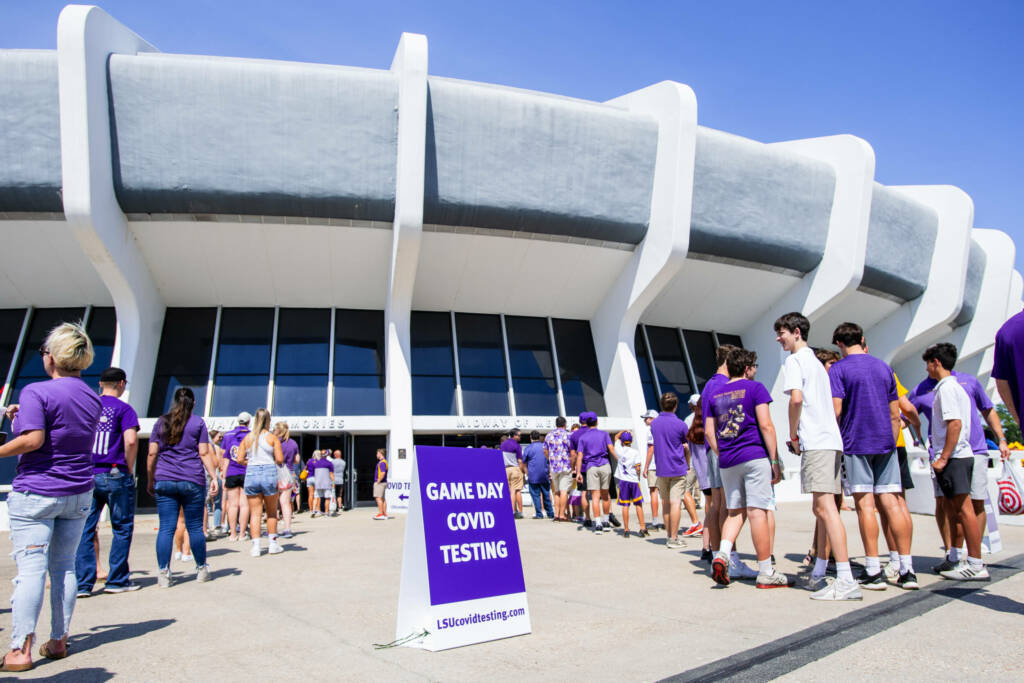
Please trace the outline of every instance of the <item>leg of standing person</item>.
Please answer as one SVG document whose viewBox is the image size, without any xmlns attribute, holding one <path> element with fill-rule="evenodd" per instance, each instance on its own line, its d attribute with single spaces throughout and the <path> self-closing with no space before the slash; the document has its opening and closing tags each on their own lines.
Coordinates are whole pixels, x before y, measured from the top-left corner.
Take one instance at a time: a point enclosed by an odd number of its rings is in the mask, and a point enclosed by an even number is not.
<svg viewBox="0 0 1024 683">
<path fill-rule="evenodd" d="M 246 490 L 246 498 L 249 511 L 249 531 L 253 546 L 251 554 L 258 557 L 260 550 L 261 526 L 263 509 L 263 496 L 259 494 L 251 494 Z"/>
<path fill-rule="evenodd" d="M 191 551 L 197 570 L 205 568 L 207 563 L 206 544 L 205 534 L 202 525 L 202 512 L 205 505 L 205 488 L 193 482 L 179 482 L 182 495 L 182 506 L 187 534 L 190 542 Z M 199 581 L 205 581 L 200 571 Z"/>
<path fill-rule="evenodd" d="M 551 486 L 548 484 L 543 484 L 541 490 L 544 508 L 546 514 L 549 519 L 554 518 L 554 513 L 551 492 Z"/>
<path fill-rule="evenodd" d="M 227 490 L 227 521 L 228 525 L 229 541 L 237 541 L 240 535 L 238 527 L 239 519 L 239 511 L 238 498 L 240 489 L 235 487 Z"/>
<path fill-rule="evenodd" d="M 103 508 L 107 503 L 106 486 L 97 479 L 92 495 L 91 507 L 84 524 L 83 533 L 77 546 L 76 559 L 77 596 L 86 597 L 90 595 L 98 578 L 98 554 L 95 541 L 98 523 Z"/>
<path fill-rule="evenodd" d="M 134 479 L 129 476 L 110 477 L 109 509 L 112 532 L 112 538 L 109 559 L 109 574 L 106 580 L 104 592 L 120 592 L 131 590 L 129 558 L 134 529 L 135 496 Z"/>
<path fill-rule="evenodd" d="M 169 588 L 171 578 L 170 565 L 177 522 L 181 508 L 180 495 L 176 486 L 177 482 L 163 481 L 157 481 L 154 488 L 159 523 L 155 547 L 158 564 L 158 586 L 162 588 Z"/>
<path fill-rule="evenodd" d="M 542 507 L 542 498 L 541 489 L 543 485 L 539 484 L 529 483 L 529 491 L 533 505 L 535 518 L 543 518 Z"/>
<path fill-rule="evenodd" d="M 239 528 L 238 532 L 240 536 L 244 534 L 246 538 L 250 537 L 249 521 L 250 517 L 250 510 L 249 503 L 244 491 L 244 485 L 237 488 L 238 522 Z"/>
<path fill-rule="evenodd" d="M 263 495 L 263 504 L 266 510 L 267 519 L 268 541 L 269 545 L 268 554 L 277 554 L 283 552 L 283 549 L 278 542 L 278 512 L 280 495 L 275 492 L 273 495 Z"/>
<path fill-rule="evenodd" d="M 50 579 L 51 629 L 49 642 L 44 645 L 50 653 L 56 656 L 66 652 L 66 646 L 70 625 L 76 602 L 77 579 L 75 573 L 75 557 L 77 545 L 80 540 L 92 497 L 91 492 L 63 497 L 63 509 L 59 511 L 53 522 L 53 529 L 49 547 L 48 567 Z"/>
<path fill-rule="evenodd" d="M 292 486 L 280 491 L 279 498 L 279 506 L 281 510 L 281 516 L 283 529 L 281 533 L 287 537 L 291 535 L 292 509 Z"/>
</svg>

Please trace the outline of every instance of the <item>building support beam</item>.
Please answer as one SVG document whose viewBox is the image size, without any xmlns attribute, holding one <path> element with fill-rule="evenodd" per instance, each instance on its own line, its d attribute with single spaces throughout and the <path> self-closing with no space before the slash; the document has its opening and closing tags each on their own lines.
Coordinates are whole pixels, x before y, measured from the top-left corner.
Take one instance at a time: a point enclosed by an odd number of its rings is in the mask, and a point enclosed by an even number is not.
<svg viewBox="0 0 1024 683">
<path fill-rule="evenodd" d="M 111 294 L 117 315 L 117 334 L 111 363 L 125 370 L 130 380 L 130 390 L 124 397 L 140 415 L 146 415 L 165 309 L 165 305 L 117 201 L 114 190 L 107 64 L 110 53 L 134 54 L 156 49 L 96 6 L 69 5 L 59 14 L 57 39 L 63 202 L 67 224 Z"/>
<path fill-rule="evenodd" d="M 399 83 L 397 166 L 393 238 L 385 313 L 386 375 L 386 403 L 390 426 L 388 445 L 389 481 L 403 484 L 410 481 L 413 443 L 412 424 L 411 353 L 410 329 L 412 300 L 422 236 L 427 106 L 428 45 L 424 35 L 402 33 L 391 67 Z M 405 513 L 408 506 L 408 493 L 399 488 L 389 487 L 387 497 L 388 509 Z"/>
<path fill-rule="evenodd" d="M 634 346 L 635 331 L 643 313 L 683 266 L 689 243 L 697 127 L 697 102 L 695 94 L 687 85 L 665 81 L 611 100 L 608 104 L 653 117 L 658 123 L 658 138 L 648 233 L 599 306 L 591 324 L 608 414 L 618 416 L 629 415 L 634 423 L 635 444 L 642 454 L 646 451 L 646 429 L 640 416 L 646 407 Z"/>
</svg>

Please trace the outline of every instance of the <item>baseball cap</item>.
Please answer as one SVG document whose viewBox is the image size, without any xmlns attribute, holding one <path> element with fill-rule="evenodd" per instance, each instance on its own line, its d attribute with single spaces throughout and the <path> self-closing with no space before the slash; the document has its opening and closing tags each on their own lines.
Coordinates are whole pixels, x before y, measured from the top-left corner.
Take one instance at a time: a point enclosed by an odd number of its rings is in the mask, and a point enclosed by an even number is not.
<svg viewBox="0 0 1024 683">
<path fill-rule="evenodd" d="M 99 379 L 100 382 L 116 383 L 122 381 L 127 381 L 127 377 L 125 372 L 123 369 L 115 367 L 109 367 L 102 372 Z"/>
<path fill-rule="evenodd" d="M 633 434 L 629 431 L 623 431 L 620 436 L 620 440 L 625 443 L 626 442 L 633 442 Z"/>
<path fill-rule="evenodd" d="M 248 423 L 251 421 L 252 417 L 250 413 L 246 411 L 243 411 L 239 413 L 237 418 L 239 423 Z"/>
<path fill-rule="evenodd" d="M 689 399 L 689 405 L 693 406 L 699 403 L 701 398 L 700 394 L 692 394 Z"/>
<path fill-rule="evenodd" d="M 656 411 L 652 409 L 645 412 L 641 417 L 642 419 L 651 418 L 657 418 L 660 414 Z"/>
<path fill-rule="evenodd" d="M 587 421 L 588 420 L 597 420 L 598 418 L 597 412 L 589 411 L 585 413 Z"/>
<path fill-rule="evenodd" d="M 584 411 L 579 414 L 579 420 L 580 424 L 585 424 L 586 421 L 589 414 L 588 412 Z"/>
</svg>

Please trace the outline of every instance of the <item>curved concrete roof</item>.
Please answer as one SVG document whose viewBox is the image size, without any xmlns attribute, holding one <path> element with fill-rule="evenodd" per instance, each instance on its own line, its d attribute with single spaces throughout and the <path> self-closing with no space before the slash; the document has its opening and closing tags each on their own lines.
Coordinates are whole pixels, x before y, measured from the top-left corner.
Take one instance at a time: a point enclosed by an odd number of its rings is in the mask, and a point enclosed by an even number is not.
<svg viewBox="0 0 1024 683">
<path fill-rule="evenodd" d="M 872 198 L 864 274 L 860 285 L 909 301 L 921 295 L 926 288 L 938 229 L 938 216 L 934 210 L 902 194 L 897 190 L 875 183 Z"/>
<path fill-rule="evenodd" d="M 957 327 L 967 323 L 973 319 L 978 304 L 984 272 L 986 267 L 987 257 L 983 248 L 976 241 L 971 240 L 964 294 L 961 310 L 952 323 L 953 327 Z"/>
</svg>

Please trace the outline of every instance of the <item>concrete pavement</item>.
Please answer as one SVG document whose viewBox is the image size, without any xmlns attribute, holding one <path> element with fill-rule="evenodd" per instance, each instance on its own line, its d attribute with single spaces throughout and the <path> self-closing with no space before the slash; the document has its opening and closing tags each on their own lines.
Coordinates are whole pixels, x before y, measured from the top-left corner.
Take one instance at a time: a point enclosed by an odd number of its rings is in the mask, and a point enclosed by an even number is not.
<svg viewBox="0 0 1024 683">
<path fill-rule="evenodd" d="M 722 661 L 739 661 L 753 647 L 769 653 L 787 637 L 812 628 L 843 633 L 842 615 L 868 614 L 859 627 L 871 635 L 849 644 L 807 651 L 809 657 L 780 658 L 768 677 L 786 676 L 788 680 L 863 679 L 865 673 L 916 679 L 972 673 L 994 680 L 1012 677 L 1019 669 L 1003 654 L 1019 650 L 1024 583 L 1018 567 L 1000 569 L 1003 580 L 967 593 L 932 575 L 928 568 L 939 560 L 938 537 L 932 517 L 915 516 L 915 565 L 924 591 L 943 590 L 906 606 L 908 593 L 892 587 L 856 603 L 816 603 L 803 590 L 757 590 L 748 583 L 716 588 L 699 559 L 700 539 L 693 539 L 683 551 L 667 551 L 662 536 L 647 540 L 615 534 L 596 536 L 574 525 L 526 519 L 518 523 L 533 631 L 530 635 L 437 653 L 401 648 L 378 650 L 372 644 L 393 641 L 405 518 L 374 522 L 371 507 L 324 519 L 298 516 L 285 554 L 251 558 L 248 543 L 219 540 L 209 545 L 213 582 L 198 585 L 180 561 L 174 565 L 179 581 L 169 590 L 156 589 L 155 517 L 139 516 L 132 554 L 133 579 L 145 587 L 138 593 L 98 595 L 79 601 L 72 625 L 71 656 L 61 661 L 41 661 L 33 671 L 18 677 L 30 680 L 105 681 L 110 679 L 259 681 L 330 678 L 344 680 L 564 680 L 575 677 L 604 681 L 658 680 L 705 666 L 725 677 Z M 812 520 L 807 503 L 780 505 L 776 545 L 779 568 L 793 576 L 809 543 Z M 1004 552 L 987 560 L 996 563 L 1024 552 L 1024 527 L 1003 527 Z M 861 552 L 855 514 L 844 512 L 853 553 Z M 0 578 L 14 578 L 13 559 L 0 556 Z M 46 636 L 50 608 L 45 604 L 37 631 Z M 751 548 L 746 528 L 738 546 L 745 557 Z M 949 635 L 962 622 L 971 625 L 966 637 Z M 109 549 L 109 529 L 101 530 L 104 552 Z M 10 616 L 3 617 L 0 626 L 9 634 Z"/>
</svg>

